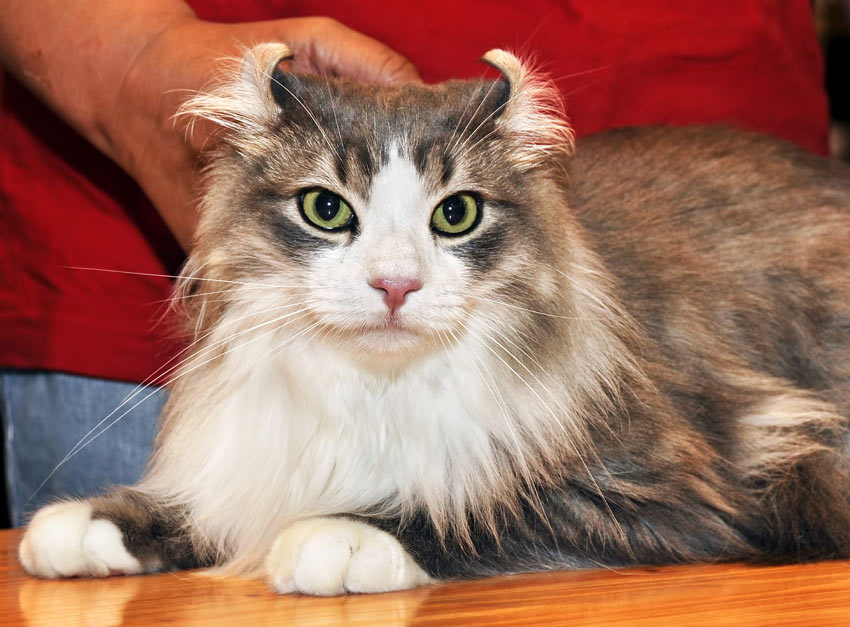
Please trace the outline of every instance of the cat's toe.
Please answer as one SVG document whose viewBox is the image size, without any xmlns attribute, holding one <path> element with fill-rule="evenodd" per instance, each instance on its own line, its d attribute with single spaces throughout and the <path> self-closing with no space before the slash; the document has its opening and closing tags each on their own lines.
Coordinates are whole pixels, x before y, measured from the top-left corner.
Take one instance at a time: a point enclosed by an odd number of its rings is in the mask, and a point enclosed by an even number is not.
<svg viewBox="0 0 850 627">
<path fill-rule="evenodd" d="M 33 575 L 48 578 L 85 574 L 89 574 L 83 551 L 83 540 L 91 519 L 91 508 L 88 504 L 80 502 L 66 502 L 48 506 L 40 510 L 31 521 L 19 547 L 19 560 L 26 571 Z"/>
<path fill-rule="evenodd" d="M 134 574 L 142 572 L 142 566 L 126 549 L 121 531 L 112 522 L 100 519 L 92 520 L 92 506 L 86 502 L 73 501 L 50 505 L 40 510 L 32 519 L 19 547 L 19 559 L 26 572 L 39 577 L 50 578 L 81 576 L 107 576 L 111 574 Z"/>
<path fill-rule="evenodd" d="M 359 549 L 351 556 L 345 580 L 345 589 L 350 592 L 369 593 L 405 589 L 431 582 L 431 578 L 419 567 L 408 553 L 391 534 L 372 528 L 373 533 L 362 536 Z"/>
<path fill-rule="evenodd" d="M 393 536 L 365 523 L 339 518 L 315 518 L 298 522 L 285 529 L 275 542 L 266 562 L 267 573 L 271 585 L 279 593 L 301 593 L 325 596 L 342 594 L 347 592 L 370 593 L 406 589 L 430 582 L 430 578 L 417 564 Z"/>
</svg>

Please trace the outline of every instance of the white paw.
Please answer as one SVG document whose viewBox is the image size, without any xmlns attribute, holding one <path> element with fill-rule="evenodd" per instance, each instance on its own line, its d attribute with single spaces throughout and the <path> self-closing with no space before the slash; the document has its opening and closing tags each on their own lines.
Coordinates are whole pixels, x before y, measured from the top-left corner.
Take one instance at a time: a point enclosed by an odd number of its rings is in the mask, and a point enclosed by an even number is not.
<svg viewBox="0 0 850 627">
<path fill-rule="evenodd" d="M 325 596 L 342 594 L 346 592 L 371 593 L 406 589 L 425 584 L 432 581 L 393 536 L 366 523 L 339 518 L 312 518 L 295 523 L 284 530 L 277 538 L 266 561 L 266 570 L 269 581 L 274 590 L 283 594 L 296 592 Z"/>
<path fill-rule="evenodd" d="M 125 549 L 122 533 L 115 524 L 106 520 L 91 520 L 92 507 L 86 502 L 72 501 L 51 505 L 39 510 L 30 523 L 19 547 L 19 559 L 26 572 L 39 577 L 49 578 L 80 576 L 107 576 L 111 574 L 137 574 L 143 571 L 142 565 Z"/>
</svg>

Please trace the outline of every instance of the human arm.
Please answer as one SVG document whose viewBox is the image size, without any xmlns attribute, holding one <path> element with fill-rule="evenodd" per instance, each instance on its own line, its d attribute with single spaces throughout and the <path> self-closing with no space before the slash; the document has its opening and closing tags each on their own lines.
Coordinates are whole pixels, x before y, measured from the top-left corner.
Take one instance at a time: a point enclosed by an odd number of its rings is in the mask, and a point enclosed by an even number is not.
<svg viewBox="0 0 850 627">
<path fill-rule="evenodd" d="M 149 0 L 141 4 L 115 0 L 7 0 L 0 5 L 0 62 L 18 79 L 82 135 L 130 174 L 141 186 L 185 249 L 190 248 L 199 193 L 197 173 L 200 152 L 209 145 L 213 128 L 198 124 L 190 135 L 172 119 L 183 100 L 213 79 L 221 58 L 236 55 L 245 47 L 264 41 L 285 41 L 295 51 L 295 71 L 316 71 L 376 81 L 417 80 L 416 71 L 403 57 L 376 41 L 327 18 L 299 18 L 231 24 L 200 21 L 182 0 Z"/>
</svg>

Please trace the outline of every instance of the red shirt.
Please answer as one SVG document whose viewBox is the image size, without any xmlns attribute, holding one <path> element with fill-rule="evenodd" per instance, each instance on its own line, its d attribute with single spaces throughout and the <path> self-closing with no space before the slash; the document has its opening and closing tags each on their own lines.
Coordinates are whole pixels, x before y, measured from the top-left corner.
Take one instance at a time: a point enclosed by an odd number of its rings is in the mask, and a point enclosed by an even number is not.
<svg viewBox="0 0 850 627">
<path fill-rule="evenodd" d="M 216 21 L 241 21 L 326 14 L 389 45 L 412 61 L 427 82 L 482 75 L 478 59 L 489 48 L 502 47 L 530 56 L 555 79 L 566 98 L 568 113 L 579 137 L 613 127 L 654 123 L 682 124 L 724 122 L 785 137 L 815 152 L 825 153 L 828 122 L 820 53 L 814 35 L 808 0 L 717 0 L 701 3 L 678 3 L 665 0 L 592 0 L 504 2 L 434 0 L 411 7 L 407 3 L 357 1 L 191 0 L 199 17 Z M 71 269 L 85 267 L 155 274 L 176 274 L 183 258 L 178 246 L 136 185 L 114 165 L 55 117 L 10 77 L 0 75 L 0 367 L 48 369 L 129 381 L 143 380 L 179 350 L 166 305 L 172 282 L 166 278 Z"/>
</svg>

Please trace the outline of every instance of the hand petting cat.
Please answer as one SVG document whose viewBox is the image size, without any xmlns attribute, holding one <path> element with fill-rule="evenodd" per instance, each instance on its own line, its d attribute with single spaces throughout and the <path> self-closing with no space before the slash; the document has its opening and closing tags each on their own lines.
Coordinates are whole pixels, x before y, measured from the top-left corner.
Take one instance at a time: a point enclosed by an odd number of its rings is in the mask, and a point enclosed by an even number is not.
<svg viewBox="0 0 850 627">
<path fill-rule="evenodd" d="M 191 246 L 197 200 L 200 194 L 196 174 L 201 153 L 211 145 L 212 125 L 197 125 L 190 134 L 172 118 L 184 101 L 213 80 L 221 58 L 234 56 L 255 43 L 266 41 L 285 41 L 296 54 L 295 70 L 379 82 L 418 81 L 418 72 L 407 60 L 383 44 L 328 18 L 312 17 L 229 24 L 200 21 L 182 0 L 153 0 L 143 3 L 128 3 L 117 0 L 83 0 L 72 4 L 50 0 L 11 0 L 0 5 L 0 61 L 19 80 L 40 97 L 93 144 L 121 166 L 139 183 L 184 248 Z"/>
</svg>

